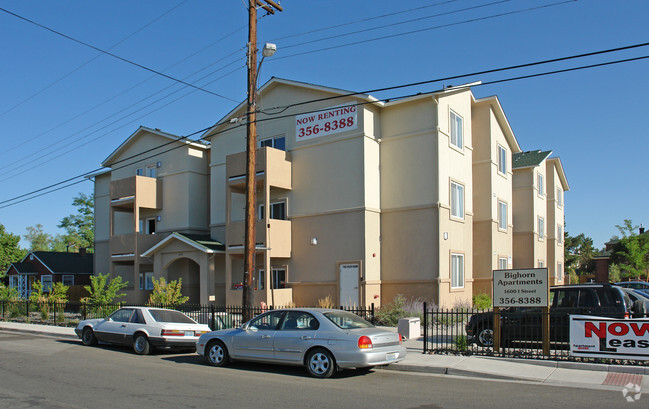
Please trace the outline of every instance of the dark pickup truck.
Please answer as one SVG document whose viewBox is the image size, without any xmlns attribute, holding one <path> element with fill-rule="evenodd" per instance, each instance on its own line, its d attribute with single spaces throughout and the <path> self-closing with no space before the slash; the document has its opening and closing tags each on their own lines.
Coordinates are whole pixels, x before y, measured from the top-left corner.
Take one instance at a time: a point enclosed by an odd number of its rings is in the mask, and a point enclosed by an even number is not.
<svg viewBox="0 0 649 409">
<path fill-rule="evenodd" d="M 551 287 L 550 292 L 550 342 L 569 342 L 569 315 L 589 315 L 616 318 L 645 317 L 646 313 L 645 305 L 641 302 L 632 302 L 628 295 L 619 287 L 611 284 L 580 284 Z M 506 346 L 516 341 L 535 342 L 540 342 L 542 338 L 543 309 L 531 307 L 509 307 L 500 309 L 501 335 L 502 345 Z M 492 347 L 494 342 L 493 312 L 483 312 L 472 315 L 466 326 L 466 332 L 469 337 L 473 337 L 477 345 L 485 347 Z"/>
</svg>

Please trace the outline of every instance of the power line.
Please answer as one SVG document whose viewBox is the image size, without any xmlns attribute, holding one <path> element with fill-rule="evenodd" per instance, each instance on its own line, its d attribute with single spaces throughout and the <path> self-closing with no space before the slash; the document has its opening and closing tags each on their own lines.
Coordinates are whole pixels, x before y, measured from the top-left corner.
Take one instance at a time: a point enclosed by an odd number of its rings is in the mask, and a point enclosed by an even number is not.
<svg viewBox="0 0 649 409">
<path fill-rule="evenodd" d="M 67 39 L 77 43 L 124 62 L 135 66 L 171 80 L 210 94 L 233 102 L 238 102 L 223 95 L 213 92 L 176 78 L 122 57 L 108 51 L 72 37 L 22 16 L 0 7 L 0 11 L 4 12 L 29 23 L 37 26 Z"/>
<path fill-rule="evenodd" d="M 71 75 L 97 59 L 102 55 L 99 54 L 80 65 L 74 69 L 48 85 L 9 108 L 0 114 L 1 117 L 27 102 L 65 79 Z M 168 14 L 188 1 L 189 0 L 183 0 L 182 2 L 177 4 L 154 19 L 143 26 L 139 28 L 108 48 L 108 50 L 111 50 L 143 30 L 156 22 Z"/>
<path fill-rule="evenodd" d="M 490 85 L 505 82 L 531 78 L 550 75 L 617 64 L 642 60 L 649 59 L 649 55 L 636 57 L 582 66 L 550 71 L 539 73 L 490 81 L 479 85 L 475 85 L 468 88 Z M 49 186 L 0 202 L 0 205 L 17 200 L 69 182 L 80 177 L 85 177 L 104 168 L 99 168 L 88 172 L 84 173 Z M 395 97 L 393 97 L 353 103 L 346 106 L 360 106 L 369 104 L 373 104 L 380 101 L 386 101 L 402 99 L 421 95 L 421 93 L 416 93 Z M 217 126 L 229 124 L 229 121 L 223 121 L 208 128 L 201 130 L 154 148 L 148 149 L 145 153 L 151 152 L 169 144 L 177 142 L 199 133 L 204 132 Z M 269 120 L 275 120 L 287 117 L 324 111 L 331 108 L 324 108 L 322 109 L 299 112 L 276 117 L 259 119 L 255 122 L 261 122 Z M 215 132 L 209 136 L 215 136 L 246 125 L 245 123 L 240 123 L 226 129 Z M 138 161 L 149 159 L 171 150 L 180 148 L 185 145 L 178 145 L 166 151 L 156 153 L 145 158 L 139 158 Z M 144 153 L 139 153 L 114 163 L 120 163 L 138 157 Z M 114 168 L 111 167 L 111 171 L 117 170 L 134 164 L 134 162 Z M 0 209 L 8 207 L 18 203 L 16 202 L 0 207 Z M 445 89 L 441 89 L 430 93 L 440 92 Z M 30 198 L 21 201 L 31 200 Z M 357 93 L 349 95 L 357 95 Z"/>
<path fill-rule="evenodd" d="M 460 13 L 468 11 L 500 4 L 511 1 L 512 0 L 499 0 L 493 2 L 469 7 L 461 9 L 440 13 L 392 23 L 355 31 L 324 37 L 290 45 L 283 45 L 282 50 L 295 47 L 309 44 L 322 41 L 325 41 L 350 35 L 365 33 L 372 31 L 379 30 L 400 25 L 409 24 L 419 21 Z"/>
<path fill-rule="evenodd" d="M 399 33 L 372 38 L 323 48 L 296 53 L 285 56 L 274 57 L 271 61 L 319 52 L 362 44 L 377 41 L 428 31 L 464 24 L 487 20 L 510 15 L 519 14 L 525 12 L 561 5 L 578 1 L 579 0 L 566 0 L 562 1 L 534 7 L 495 14 L 494 15 L 479 17 L 458 22 L 446 24 Z"/>
</svg>

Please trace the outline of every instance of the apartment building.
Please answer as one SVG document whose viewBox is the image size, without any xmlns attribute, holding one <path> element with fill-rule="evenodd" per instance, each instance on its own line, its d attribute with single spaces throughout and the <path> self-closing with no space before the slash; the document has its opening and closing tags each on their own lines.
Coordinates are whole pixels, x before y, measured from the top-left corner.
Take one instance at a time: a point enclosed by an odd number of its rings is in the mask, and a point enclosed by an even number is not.
<svg viewBox="0 0 649 409">
<path fill-rule="evenodd" d="M 514 268 L 548 268 L 550 285 L 563 284 L 563 269 L 564 261 L 563 244 L 564 204 L 563 200 L 564 192 L 570 190 L 559 158 L 549 158 L 553 151 L 536 150 L 517 153 L 513 155 L 512 161 L 514 170 L 513 187 L 514 213 Z"/>
<path fill-rule="evenodd" d="M 474 140 L 473 163 L 473 200 L 475 212 L 473 225 L 474 233 L 474 293 L 484 293 L 491 296 L 492 288 L 492 270 L 513 268 L 513 207 L 514 203 L 512 188 L 513 178 L 512 155 L 519 154 L 521 150 L 497 97 L 491 97 L 478 100 L 473 104 L 473 130 Z"/>
<path fill-rule="evenodd" d="M 457 87 L 388 102 L 379 101 L 370 96 L 322 86 L 273 78 L 258 91 L 261 111 L 258 115 L 256 258 L 253 291 L 254 303 L 311 305 L 328 296 L 338 305 L 379 305 L 390 302 L 397 294 L 424 299 L 442 306 L 468 304 L 475 292 L 491 293 L 491 270 L 529 264 L 527 259 L 517 263 L 517 249 L 538 243 L 517 241 L 517 215 L 541 212 L 541 202 L 517 199 L 517 175 L 521 170 L 514 159 L 522 153 L 497 97 L 475 99 L 469 87 Z M 242 303 L 246 153 L 245 103 L 241 103 L 202 136 L 202 142 L 188 141 L 158 130 L 140 127 L 102 163 L 108 169 L 94 176 L 96 205 L 96 272 L 117 275 L 129 282 L 127 301 L 144 302 L 150 293 L 152 277 L 183 278 L 183 293 L 190 296 L 190 302 L 225 304 Z M 545 157 L 533 168 L 556 177 L 555 186 L 568 190 L 559 162 L 545 161 Z M 550 250 L 533 248 L 531 257 L 546 260 Z M 563 217 L 563 204 L 552 213 L 553 223 Z M 543 217 L 550 213 L 544 193 L 542 204 Z M 517 212 L 517 204 L 534 208 Z"/>
<path fill-rule="evenodd" d="M 184 294 L 190 296 L 190 302 L 207 302 L 207 298 L 202 296 L 200 288 L 206 288 L 211 269 L 209 258 L 223 245 L 213 243 L 209 235 L 209 146 L 204 143 L 189 141 L 156 129 L 140 127 L 101 163 L 107 169 L 91 176 L 95 183 L 95 274 L 110 273 L 112 277 L 120 276 L 128 284 L 125 290 L 127 302 L 145 302 L 152 287 L 152 276 L 164 277 L 170 280 L 182 278 Z"/>
</svg>

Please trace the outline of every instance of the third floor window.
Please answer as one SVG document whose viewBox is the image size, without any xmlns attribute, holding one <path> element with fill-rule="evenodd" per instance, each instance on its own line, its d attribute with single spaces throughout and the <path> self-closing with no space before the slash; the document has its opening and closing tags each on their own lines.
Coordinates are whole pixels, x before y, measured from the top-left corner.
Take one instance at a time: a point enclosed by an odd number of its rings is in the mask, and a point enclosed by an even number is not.
<svg viewBox="0 0 649 409">
<path fill-rule="evenodd" d="M 450 113 L 450 130 L 451 144 L 455 146 L 460 149 L 463 149 L 463 119 L 458 115 L 452 111 Z"/>
</svg>

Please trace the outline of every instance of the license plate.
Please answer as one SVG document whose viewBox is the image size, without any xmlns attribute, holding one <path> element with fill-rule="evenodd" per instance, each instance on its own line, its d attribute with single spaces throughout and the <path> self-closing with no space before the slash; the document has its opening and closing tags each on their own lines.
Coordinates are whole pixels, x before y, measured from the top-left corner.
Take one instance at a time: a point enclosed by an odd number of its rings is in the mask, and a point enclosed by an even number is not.
<svg viewBox="0 0 649 409">
<path fill-rule="evenodd" d="M 398 353 L 389 353 L 387 354 L 386 355 L 386 360 L 389 361 L 396 360 L 398 356 Z"/>
<path fill-rule="evenodd" d="M 193 337 L 194 335 L 194 331 L 185 331 L 185 336 L 188 336 Z"/>
</svg>

